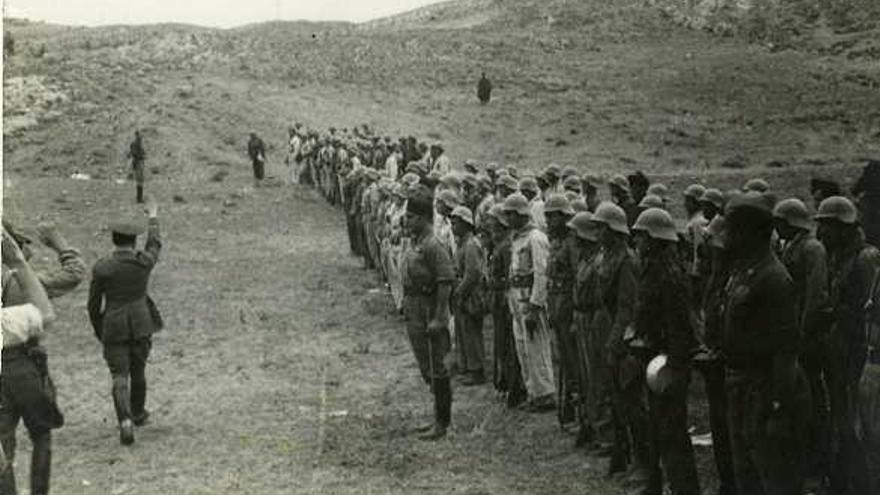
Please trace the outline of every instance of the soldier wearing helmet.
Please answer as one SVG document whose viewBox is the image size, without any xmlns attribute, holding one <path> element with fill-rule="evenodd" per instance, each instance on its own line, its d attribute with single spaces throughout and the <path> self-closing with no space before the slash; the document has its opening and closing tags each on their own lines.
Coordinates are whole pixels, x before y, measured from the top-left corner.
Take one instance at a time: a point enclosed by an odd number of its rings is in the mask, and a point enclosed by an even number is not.
<svg viewBox="0 0 880 495">
<path fill-rule="evenodd" d="M 602 181 L 597 175 L 585 175 L 582 179 L 582 189 L 584 197 L 590 212 L 595 212 L 595 210 L 598 206 L 600 202 L 599 193 L 599 189 L 602 185 Z"/>
<path fill-rule="evenodd" d="M 511 260 L 511 235 L 502 203 L 498 203 L 492 206 L 487 215 L 487 228 L 492 237 L 492 248 L 488 257 L 488 281 L 494 338 L 493 343 L 493 381 L 496 391 L 506 394 L 508 407 L 513 408 L 525 401 L 527 397 L 514 341 L 513 325 L 508 298 L 508 279 Z"/>
<path fill-rule="evenodd" d="M 727 204 L 725 218 L 725 244 L 733 264 L 731 276 L 726 286 L 723 308 L 722 352 L 725 360 L 728 413 L 734 470 L 739 493 L 800 493 L 802 482 L 800 440 L 798 433 L 800 412 L 805 406 L 796 394 L 803 376 L 797 364 L 797 324 L 793 284 L 786 270 L 773 253 L 770 243 L 773 230 L 772 202 L 766 195 L 755 192 L 735 194 Z"/>
<path fill-rule="evenodd" d="M 639 363 L 633 385 L 625 390 L 628 408 L 633 415 L 644 412 L 642 398 L 645 392 L 644 371 L 650 362 L 659 356 L 665 356 L 664 377 L 662 384 L 651 381 L 657 376 L 648 373 L 647 416 L 654 434 L 650 437 L 651 447 L 646 448 L 636 445 L 637 467 L 642 473 L 645 493 L 662 493 L 663 480 L 658 460 L 662 462 L 672 494 L 699 494 L 700 490 L 693 450 L 687 430 L 687 390 L 690 379 L 691 353 L 696 346 L 696 339 L 691 321 L 691 312 L 687 276 L 680 262 L 676 246 L 678 237 L 674 221 L 666 211 L 658 208 L 651 208 L 644 211 L 632 226 L 640 259 L 640 268 L 638 306 L 634 321 L 634 333 L 628 341 L 632 359 Z M 650 442 L 635 435 L 633 441 Z"/>
<path fill-rule="evenodd" d="M 551 193 L 558 192 L 561 171 L 561 167 L 556 164 L 549 164 L 540 176 L 545 181 L 546 187 L 543 188 L 545 196 Z"/>
<path fill-rule="evenodd" d="M 707 188 L 699 200 L 701 210 L 706 221 L 710 222 L 719 214 L 723 211 L 724 205 L 724 195 L 719 189 L 713 188 Z"/>
<path fill-rule="evenodd" d="M 590 354 L 602 356 L 601 366 L 597 371 L 598 399 L 600 403 L 609 400 L 613 408 L 614 431 L 609 473 L 625 471 L 629 456 L 627 441 L 634 434 L 644 439 L 644 432 L 637 431 L 642 425 L 624 408 L 623 391 L 632 384 L 633 373 L 622 367 L 627 364 L 624 359 L 628 353 L 624 341 L 625 330 L 632 325 L 638 296 L 637 269 L 636 255 L 628 248 L 629 232 L 626 213 L 620 206 L 609 202 L 604 202 L 599 205 L 592 219 L 597 228 L 601 251 L 596 277 L 595 302 L 595 314 L 591 323 L 590 332 L 600 347 L 599 351 L 591 348 Z M 607 439 L 600 423 L 597 427 L 600 442 Z M 607 416 L 607 412 L 599 410 L 594 416 L 598 422 Z M 643 448 L 646 444 L 641 441 L 638 446 Z"/>
<path fill-rule="evenodd" d="M 829 346 L 830 352 L 828 375 L 833 434 L 832 444 L 838 446 L 832 454 L 831 485 L 834 490 L 843 490 L 848 486 L 853 488 L 855 493 L 868 493 L 868 476 L 863 452 L 855 433 L 854 421 L 857 388 L 864 369 L 867 352 L 866 317 L 865 304 L 869 300 L 880 257 L 876 248 L 866 243 L 858 222 L 858 214 L 854 204 L 844 196 L 833 196 L 822 201 L 815 217 L 818 223 L 817 236 L 827 249 L 829 274 L 829 302 L 835 313 L 830 332 Z"/>
<path fill-rule="evenodd" d="M 455 320 L 455 334 L 459 368 L 464 375 L 463 385 L 470 386 L 482 384 L 486 382 L 484 367 L 485 355 L 483 333 L 483 318 L 486 304 L 484 300 L 484 286 L 485 260 L 483 247 L 474 233 L 475 227 L 472 212 L 466 206 L 458 206 L 451 212 L 452 229 L 457 245 L 455 258 L 456 282 L 452 295 L 452 309 Z"/>
<path fill-rule="evenodd" d="M 527 409 L 534 412 L 551 410 L 555 407 L 554 398 L 555 386 L 551 350 L 551 337 L 547 316 L 547 266 L 549 254 L 549 241 L 546 235 L 531 222 L 532 214 L 528 200 L 523 194 L 516 193 L 505 199 L 504 208 L 512 232 L 511 247 L 511 261 L 508 278 L 510 287 L 508 296 L 511 309 L 516 347 L 528 396 Z"/>
<path fill-rule="evenodd" d="M 569 423 L 575 419 L 573 397 L 577 387 L 577 365 L 576 344 L 571 332 L 572 312 L 572 289 L 577 261 L 577 240 L 574 234 L 566 225 L 575 213 L 564 195 L 557 192 L 548 195 L 544 209 L 550 246 L 550 255 L 547 269 L 548 289 L 548 310 L 550 326 L 555 336 L 557 346 L 558 368 L 557 386 L 558 408 L 558 419 L 561 425 Z"/>
<path fill-rule="evenodd" d="M 498 204 L 502 204 L 505 199 L 513 193 L 517 192 L 518 186 L 517 180 L 507 174 L 500 174 L 496 184 L 496 199 Z"/>
<path fill-rule="evenodd" d="M 522 178 L 519 182 L 519 192 L 529 200 L 529 207 L 532 224 L 539 229 L 546 232 L 546 224 L 543 211 L 544 207 L 544 202 L 541 189 L 535 177 L 529 176 Z"/>
<path fill-rule="evenodd" d="M 830 309 L 828 305 L 828 284 L 826 250 L 813 233 L 814 223 L 804 203 L 798 199 L 790 198 L 775 205 L 774 216 L 775 231 L 783 243 L 780 259 L 793 280 L 798 333 L 800 340 L 800 362 L 806 375 L 812 398 L 812 407 L 807 431 L 808 475 L 811 481 L 821 481 L 827 474 L 830 432 L 828 427 L 826 374 L 827 336 L 830 324 Z"/>
</svg>

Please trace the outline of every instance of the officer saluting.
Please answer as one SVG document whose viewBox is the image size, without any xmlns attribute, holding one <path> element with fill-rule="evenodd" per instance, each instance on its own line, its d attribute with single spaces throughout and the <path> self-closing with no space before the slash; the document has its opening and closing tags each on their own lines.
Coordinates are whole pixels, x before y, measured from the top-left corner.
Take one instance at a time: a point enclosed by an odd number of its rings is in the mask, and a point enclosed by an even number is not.
<svg viewBox="0 0 880 495">
<path fill-rule="evenodd" d="M 145 367 L 151 347 L 151 335 L 162 328 L 162 319 L 147 293 L 150 273 L 157 262 L 161 246 L 156 204 L 151 198 L 145 209 L 149 217 L 147 240 L 143 251 L 136 250 L 136 238 L 144 230 L 142 225 L 136 222 L 122 222 L 111 225 L 112 240 L 116 250 L 110 255 L 98 261 L 94 267 L 88 302 L 89 315 L 96 337 L 103 343 L 103 353 L 112 377 L 112 395 L 120 429 L 120 442 L 127 446 L 134 442 L 133 425 L 144 425 L 149 414 L 145 408 L 146 390 Z"/>
<path fill-rule="evenodd" d="M 427 440 L 435 440 L 444 436 L 450 423 L 452 396 L 449 373 L 443 359 L 450 351 L 450 337 L 447 325 L 449 321 L 449 300 L 451 285 L 455 278 L 454 268 L 449 252 L 433 233 L 432 219 L 434 212 L 432 193 L 424 188 L 418 188 L 410 191 L 406 209 L 406 226 L 412 240 L 412 248 L 406 253 L 404 284 L 404 308 L 407 319 L 407 333 L 423 378 L 430 386 L 434 397 L 435 423 L 423 429 L 427 432 L 420 438 Z"/>
</svg>

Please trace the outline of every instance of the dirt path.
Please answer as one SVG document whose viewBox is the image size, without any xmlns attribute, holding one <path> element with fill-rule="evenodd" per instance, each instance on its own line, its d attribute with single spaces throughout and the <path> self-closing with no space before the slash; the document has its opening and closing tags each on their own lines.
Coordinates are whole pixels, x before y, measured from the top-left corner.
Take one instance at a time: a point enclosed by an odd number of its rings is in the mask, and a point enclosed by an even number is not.
<svg viewBox="0 0 880 495">
<path fill-rule="evenodd" d="M 358 260 L 349 256 L 342 217 L 309 191 L 280 188 L 234 190 L 233 184 L 214 184 L 193 196 L 189 184 L 158 183 L 166 245 L 152 283 L 152 293 L 165 314 L 168 329 L 157 336 L 148 372 L 153 423 L 139 431 L 135 447 L 119 447 L 109 395 L 109 379 L 85 315 L 86 285 L 56 303 L 62 319 L 47 343 L 68 424 L 56 433 L 53 488 L 56 493 L 110 494 L 321 493 L 499 493 L 548 494 L 583 493 L 586 487 L 617 493 L 603 482 L 603 463 L 572 452 L 570 436 L 559 431 L 552 414 L 537 416 L 507 411 L 489 388 L 455 390 L 454 427 L 449 438 L 436 444 L 420 443 L 409 432 L 429 416 L 430 398 L 418 375 L 400 321 L 372 274 L 361 269 Z M 26 180 L 7 186 L 6 212 L 12 219 L 52 212 L 91 263 L 110 248 L 100 224 L 123 211 L 134 214 L 129 188 L 96 181 Z M 19 480 L 26 480 L 30 445 L 21 431 L 17 469 Z M 170 202 L 173 195 L 181 195 L 186 202 Z"/>
</svg>

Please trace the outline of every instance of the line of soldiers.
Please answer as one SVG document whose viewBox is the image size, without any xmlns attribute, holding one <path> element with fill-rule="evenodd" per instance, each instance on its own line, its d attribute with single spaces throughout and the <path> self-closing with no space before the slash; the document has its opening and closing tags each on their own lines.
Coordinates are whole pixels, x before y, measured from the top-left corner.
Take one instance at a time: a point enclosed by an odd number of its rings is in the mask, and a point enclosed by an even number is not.
<svg viewBox="0 0 880 495">
<path fill-rule="evenodd" d="M 575 168 L 550 165 L 538 175 L 520 174 L 516 167 L 466 161 L 461 172 L 439 167 L 431 153 L 401 159 L 399 144 L 387 145 L 396 158 L 391 168 L 378 140 L 361 138 L 350 161 L 334 163 L 338 193 L 323 193 L 345 211 L 351 250 L 386 281 L 397 309 L 405 313 L 409 337 L 423 376 L 434 394 L 435 421 L 424 427 L 426 440 L 443 437 L 450 422 L 452 376 L 463 386 L 481 385 L 489 377 L 510 406 L 536 412 L 556 410 L 560 424 L 576 426 L 576 447 L 610 458 L 609 473 L 621 473 L 625 484 L 647 494 L 661 494 L 666 481 L 673 494 L 701 494 L 687 422 L 687 396 L 692 372 L 701 373 L 707 393 L 714 453 L 722 494 L 877 493 L 880 464 L 880 312 L 876 308 L 880 254 L 861 224 L 876 218 L 877 164 L 871 161 L 859 183 L 861 212 L 834 181 L 816 179 L 810 184 L 817 212 L 795 197 L 778 202 L 765 179 L 750 179 L 741 190 L 723 191 L 694 184 L 683 190 L 685 219 L 672 218 L 669 188 L 637 173 L 604 181 L 593 175 L 580 177 Z M 484 349 L 483 319 L 491 315 L 493 348 L 489 360 Z M 606 183 L 610 202 L 600 199 Z"/>
</svg>

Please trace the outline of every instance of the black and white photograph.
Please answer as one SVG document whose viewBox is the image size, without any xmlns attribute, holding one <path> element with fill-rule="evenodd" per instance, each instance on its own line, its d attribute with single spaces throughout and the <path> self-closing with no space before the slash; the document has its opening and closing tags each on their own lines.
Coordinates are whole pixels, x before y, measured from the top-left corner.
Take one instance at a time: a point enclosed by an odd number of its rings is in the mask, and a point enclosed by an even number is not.
<svg viewBox="0 0 880 495">
<path fill-rule="evenodd" d="M 880 0 L 2 0 L 2 247 L 2 308 L 0 314 L 0 495 L 880 495 Z"/>
</svg>

